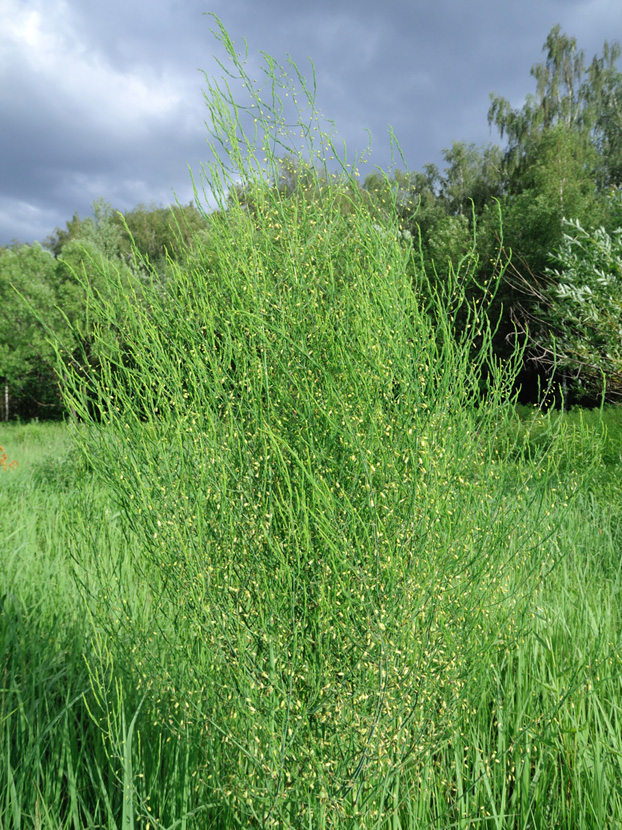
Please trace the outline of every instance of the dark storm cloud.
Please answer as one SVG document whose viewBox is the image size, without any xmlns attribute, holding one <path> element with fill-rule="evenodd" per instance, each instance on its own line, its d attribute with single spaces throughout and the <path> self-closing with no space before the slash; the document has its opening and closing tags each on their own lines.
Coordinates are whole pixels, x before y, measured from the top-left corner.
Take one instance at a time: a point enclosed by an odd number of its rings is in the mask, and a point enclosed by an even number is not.
<svg viewBox="0 0 622 830">
<path fill-rule="evenodd" d="M 187 164 L 197 171 L 201 160 L 208 157 L 200 68 L 212 76 L 220 73 L 212 53 L 224 54 L 209 31 L 214 25 L 201 0 L 162 0 L 156 7 L 144 0 L 87 4 L 72 0 L 0 0 L 0 241 L 42 239 L 76 211 L 85 216 L 94 198 L 103 197 L 117 208 L 128 209 L 140 202 L 171 202 L 173 188 L 182 202 L 193 197 Z M 296 4 L 282 0 L 218 0 L 209 9 L 221 17 L 239 51 L 248 38 L 250 74 L 259 69 L 261 49 L 284 61 L 287 52 L 308 77 L 312 57 L 316 70 L 318 106 L 335 124 L 352 152 L 366 148 L 368 128 L 374 141 L 371 163 L 385 167 L 390 163 L 389 123 L 394 127 L 409 167 L 420 170 L 426 162 L 441 162 L 441 150 L 457 139 L 483 144 L 499 139 L 486 125 L 490 91 L 496 91 L 518 107 L 534 86 L 528 70 L 539 59 L 546 35 L 556 22 L 585 49 L 588 62 L 605 41 L 622 38 L 622 4 L 617 0 L 523 0 L 519 3 L 494 0 L 386 0 L 321 0 Z"/>
</svg>

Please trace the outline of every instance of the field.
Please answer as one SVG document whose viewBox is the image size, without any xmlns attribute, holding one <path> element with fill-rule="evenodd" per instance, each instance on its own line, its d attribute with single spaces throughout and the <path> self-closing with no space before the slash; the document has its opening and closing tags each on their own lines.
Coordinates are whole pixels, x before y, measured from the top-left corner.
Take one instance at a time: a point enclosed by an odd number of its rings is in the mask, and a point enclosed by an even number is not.
<svg viewBox="0 0 622 830">
<path fill-rule="evenodd" d="M 27 828 L 267 828 L 285 830 L 419 830 L 427 828 L 614 828 L 622 824 L 621 418 L 618 410 L 545 414 L 517 408 L 512 395 L 523 354 L 498 357 L 493 347 L 497 324 L 488 311 L 506 264 L 491 258 L 495 279 L 478 284 L 476 247 L 457 264 L 427 269 L 420 250 L 401 225 L 397 196 L 387 182 L 385 201 L 372 204 L 314 108 L 313 94 L 293 64 L 282 68 L 265 55 L 266 87 L 257 88 L 223 28 L 219 31 L 232 63 L 222 84 L 209 82 L 206 97 L 214 157 L 201 182 L 219 205 L 163 276 L 137 255 L 128 265 L 95 254 L 81 274 L 88 331 L 76 326 L 71 350 L 56 342 L 68 424 L 11 424 L 0 427 L 0 573 L 2 589 L 0 628 L 0 830 Z M 283 187 L 283 153 L 299 176 Z M 236 83 L 245 106 L 235 104 Z"/>
<path fill-rule="evenodd" d="M 128 602 L 140 606 L 145 588 L 121 570 L 132 542 L 111 499 L 73 449 L 64 425 L 5 425 L 0 431 L 0 443 L 18 468 L 0 472 L 2 613 L 0 617 L 0 721 L 2 732 L 0 760 L 0 828 L 229 827 L 238 825 L 210 776 L 198 725 L 180 733 L 173 712 L 163 712 L 159 700 L 143 690 L 129 649 L 122 649 L 100 621 L 92 618 L 85 593 L 100 583 L 101 562 L 118 563 Z M 529 619 L 518 641 L 494 652 L 484 671 L 465 693 L 468 704 L 445 737 L 426 750 L 401 781 L 392 780 L 376 813 L 358 819 L 360 827 L 604 828 L 622 823 L 622 667 L 620 478 L 621 420 L 615 409 L 603 414 L 610 430 L 592 476 L 558 514 L 555 530 L 543 541 L 554 567 L 542 577 L 529 603 Z M 596 439 L 601 432 L 597 413 L 588 413 L 582 434 Z M 89 539 L 75 513 L 88 510 Z M 580 412 L 563 416 L 569 422 L 579 421 Z"/>
</svg>

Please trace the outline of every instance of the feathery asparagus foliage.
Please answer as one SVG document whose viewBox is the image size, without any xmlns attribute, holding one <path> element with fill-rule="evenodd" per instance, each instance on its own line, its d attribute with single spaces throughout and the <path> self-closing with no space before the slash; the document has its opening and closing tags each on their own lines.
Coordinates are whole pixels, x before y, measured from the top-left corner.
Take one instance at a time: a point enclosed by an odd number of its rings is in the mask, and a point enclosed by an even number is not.
<svg viewBox="0 0 622 830">
<path fill-rule="evenodd" d="M 420 788 L 421 772 L 468 720 L 477 686 L 494 656 L 520 640 L 532 591 L 552 563 L 543 541 L 554 531 L 555 505 L 577 486 L 574 477 L 548 487 L 547 449 L 511 459 L 502 439 L 511 411 L 510 390 L 519 361 L 495 362 L 485 304 L 467 301 L 473 258 L 432 288 L 409 242 L 403 238 L 395 209 L 374 216 L 350 166 L 315 110 L 313 95 L 293 63 L 286 70 L 264 55 L 265 86 L 254 84 L 223 27 L 216 33 L 228 56 L 225 81 L 209 83 L 206 95 L 214 156 L 201 177 L 221 208 L 211 216 L 209 233 L 189 245 L 184 263 L 171 263 L 165 283 L 128 285 L 128 278 L 103 264 L 107 292 L 89 297 L 100 365 L 85 372 L 65 367 L 66 398 L 71 410 L 90 425 L 75 436 L 96 473 L 106 480 L 135 538 L 133 568 L 148 590 L 148 614 L 124 605 L 110 628 L 135 657 L 138 686 L 159 702 L 162 717 L 180 738 L 192 734 L 207 762 L 196 774 L 238 821 L 264 827 L 338 827 L 365 817 L 381 821 L 390 791 L 395 812 Z M 283 153 L 307 166 L 304 181 L 287 193 L 274 186 Z M 100 597 L 113 595 L 116 583 L 101 569 L 106 588 L 93 600 L 96 617 L 112 613 Z M 92 685 L 103 694 L 107 684 L 98 674 Z M 460 335 L 452 323 L 461 314 Z M 330 173 L 332 156 L 340 175 Z"/>
</svg>

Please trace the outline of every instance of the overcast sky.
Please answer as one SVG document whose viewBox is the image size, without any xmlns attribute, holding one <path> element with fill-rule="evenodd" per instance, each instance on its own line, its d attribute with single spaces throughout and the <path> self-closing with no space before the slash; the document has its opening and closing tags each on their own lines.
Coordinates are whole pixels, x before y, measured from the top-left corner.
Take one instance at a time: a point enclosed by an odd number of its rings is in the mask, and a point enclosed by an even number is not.
<svg viewBox="0 0 622 830">
<path fill-rule="evenodd" d="M 441 162 L 441 151 L 456 140 L 485 144 L 500 141 L 486 124 L 490 92 L 501 94 L 518 107 L 535 86 L 529 68 L 543 57 L 542 46 L 552 26 L 559 23 L 591 60 L 606 41 L 622 40 L 622 0 L 275 0 L 19 0 L 0 0 L 0 242 L 42 240 L 76 212 L 89 216 L 91 203 L 101 196 L 118 209 L 127 210 L 140 203 L 169 204 L 177 197 L 183 204 L 193 199 L 188 165 L 197 173 L 208 156 L 203 70 L 212 78 L 222 74 L 213 56 L 225 56 L 210 31 L 215 22 L 203 13 L 217 13 L 239 49 L 247 38 L 251 68 L 259 65 L 261 50 L 283 61 L 288 54 L 308 74 L 310 57 L 316 68 L 318 106 L 335 124 L 352 152 L 364 149 L 368 128 L 374 141 L 371 163 L 386 168 L 390 160 L 389 124 L 398 135 L 409 170 Z"/>
</svg>

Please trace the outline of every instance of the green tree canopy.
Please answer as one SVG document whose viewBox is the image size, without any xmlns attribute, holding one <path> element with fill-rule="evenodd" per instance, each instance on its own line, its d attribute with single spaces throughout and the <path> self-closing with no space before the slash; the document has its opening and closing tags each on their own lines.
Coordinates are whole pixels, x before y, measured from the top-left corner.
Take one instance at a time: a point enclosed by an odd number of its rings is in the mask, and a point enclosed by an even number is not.
<svg viewBox="0 0 622 830">
<path fill-rule="evenodd" d="M 591 230 L 576 220 L 565 220 L 562 242 L 554 254 L 555 267 L 546 270 L 547 281 L 540 290 L 540 302 L 536 308 L 532 339 L 538 359 L 552 368 L 556 368 L 570 378 L 578 393 L 596 397 L 604 391 L 609 400 L 620 401 L 622 397 L 622 196 L 618 190 L 612 190 L 608 198 L 613 211 L 618 214 L 618 228 L 610 234 L 601 226 Z"/>
<path fill-rule="evenodd" d="M 22 407 L 28 413 L 39 410 L 56 415 L 60 405 L 54 374 L 54 351 L 49 342 L 48 333 L 60 334 L 63 327 L 62 315 L 58 309 L 57 263 L 52 254 L 36 242 L 33 246 L 22 245 L 6 251 L 0 258 L 0 379 L 8 386 L 13 406 Z"/>
</svg>

